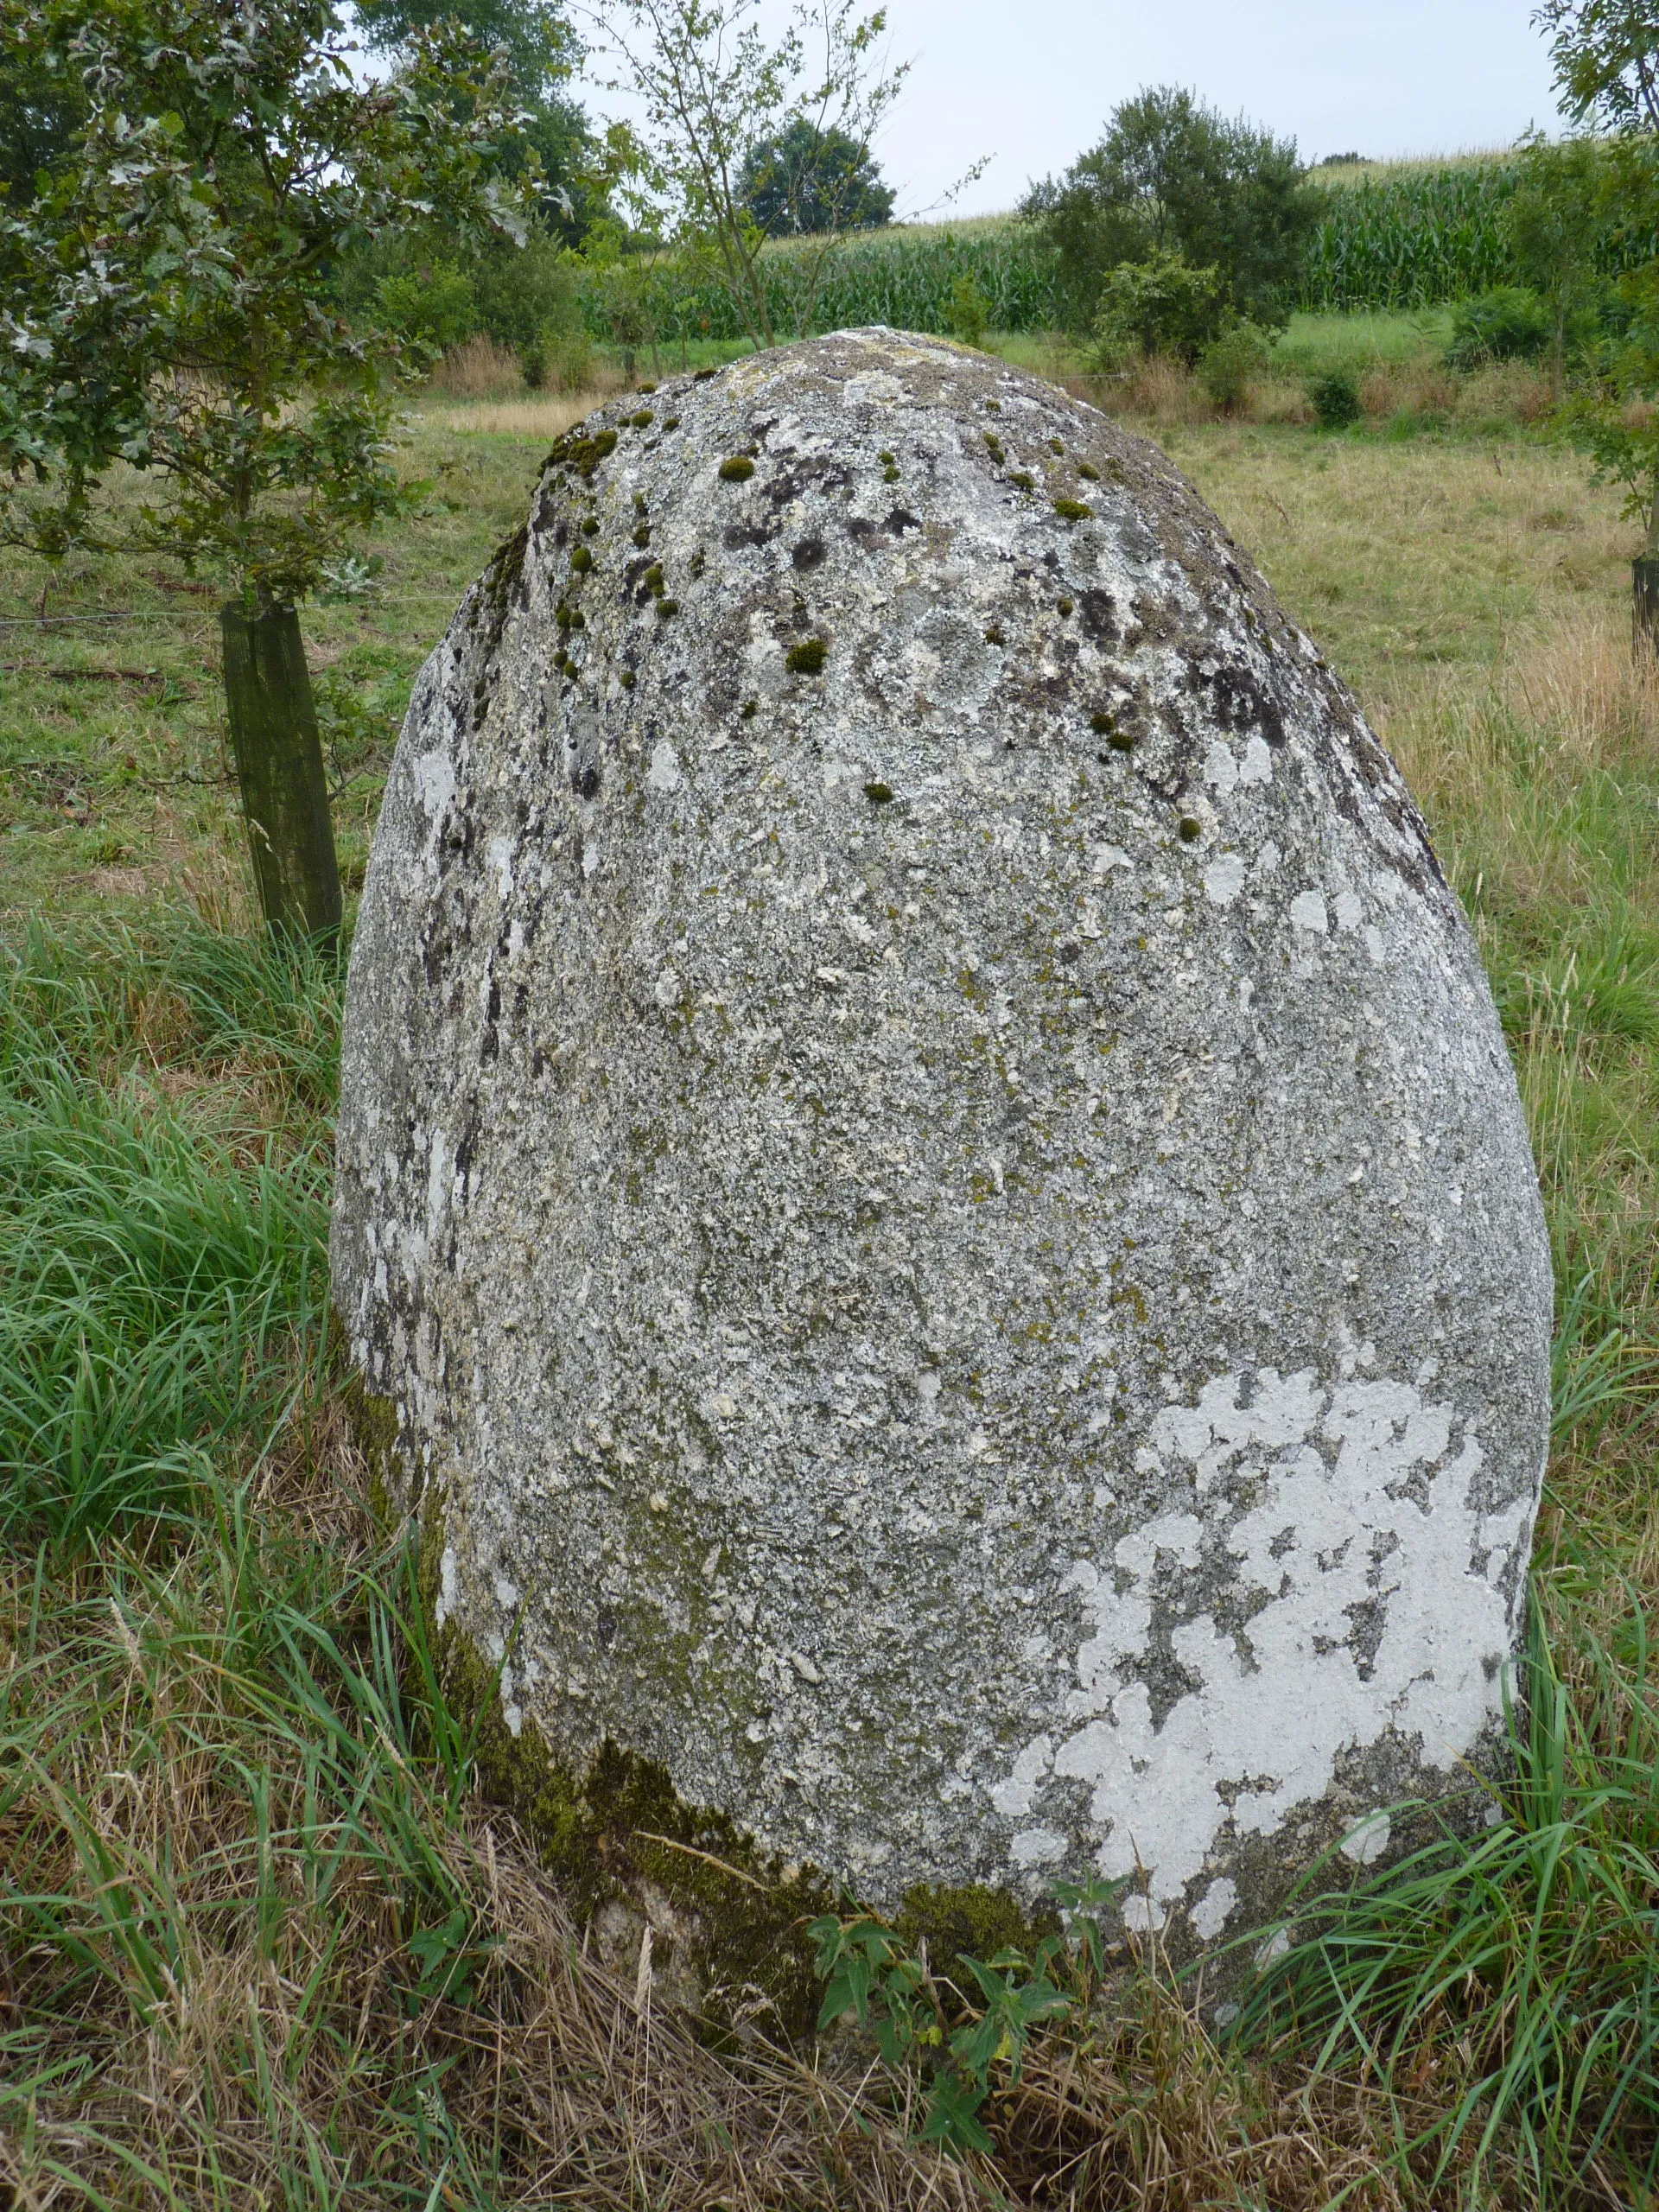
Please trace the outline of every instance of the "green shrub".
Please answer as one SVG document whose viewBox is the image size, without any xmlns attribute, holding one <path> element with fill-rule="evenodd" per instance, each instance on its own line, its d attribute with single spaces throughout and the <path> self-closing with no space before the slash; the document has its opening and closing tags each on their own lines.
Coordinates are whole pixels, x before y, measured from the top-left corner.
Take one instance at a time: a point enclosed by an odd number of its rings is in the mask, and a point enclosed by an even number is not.
<svg viewBox="0 0 1659 2212">
<path fill-rule="evenodd" d="M 381 321 L 398 337 L 442 351 L 462 343 L 477 328 L 477 306 L 471 280 L 454 268 L 439 267 L 383 276 L 377 287 Z"/>
<path fill-rule="evenodd" d="M 1358 421 L 1361 412 L 1357 375 L 1351 367 L 1338 366 L 1328 369 L 1311 380 L 1307 392 L 1321 429 L 1341 429 Z"/>
<path fill-rule="evenodd" d="M 1103 286 L 1095 325 L 1096 353 L 1103 366 L 1116 366 L 1133 353 L 1173 355 L 1192 363 L 1217 334 L 1226 314 L 1219 276 L 1215 267 L 1193 268 L 1176 254 L 1155 248 L 1141 260 L 1122 263 L 1110 271 Z"/>
<path fill-rule="evenodd" d="M 543 233 L 531 235 L 521 248 L 502 241 L 481 255 L 472 273 L 479 328 L 499 345 L 524 356 L 527 350 L 548 347 L 550 335 L 572 327 L 580 320 L 576 283 L 569 255 L 555 238 Z"/>
<path fill-rule="evenodd" d="M 988 325 L 988 304 L 971 273 L 965 272 L 957 277 L 951 287 L 950 310 L 950 334 L 965 345 L 976 348 L 982 347 Z"/>
<path fill-rule="evenodd" d="M 1263 372 L 1268 361 L 1270 343 L 1268 334 L 1246 319 L 1231 324 L 1202 350 L 1198 362 L 1198 376 L 1210 398 L 1225 412 L 1231 412 L 1245 400 L 1251 380 Z"/>
<path fill-rule="evenodd" d="M 1520 286 L 1503 284 L 1459 301 L 1454 308 L 1452 341 L 1445 356 L 1449 365 L 1465 370 L 1492 361 L 1542 357 L 1553 337 L 1548 304 L 1535 292 Z"/>
</svg>

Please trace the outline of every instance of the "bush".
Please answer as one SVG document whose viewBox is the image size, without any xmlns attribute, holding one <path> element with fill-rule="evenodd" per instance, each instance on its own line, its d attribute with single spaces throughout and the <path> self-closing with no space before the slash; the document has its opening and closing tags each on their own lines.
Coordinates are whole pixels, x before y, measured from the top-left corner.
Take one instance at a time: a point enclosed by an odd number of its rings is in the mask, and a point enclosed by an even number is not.
<svg viewBox="0 0 1659 2212">
<path fill-rule="evenodd" d="M 381 322 L 398 338 L 443 352 L 463 342 L 477 327 L 477 310 L 472 283 L 461 271 L 452 268 L 429 268 L 382 276 L 377 286 Z"/>
<path fill-rule="evenodd" d="M 1234 412 L 1247 397 L 1250 383 L 1267 366 L 1269 347 L 1268 334 L 1249 320 L 1239 320 L 1228 327 L 1203 349 L 1198 364 L 1199 378 L 1211 399 L 1225 412 Z"/>
<path fill-rule="evenodd" d="M 1550 345 L 1552 332 L 1548 306 L 1536 293 L 1520 286 L 1498 286 L 1459 302 L 1453 310 L 1452 339 L 1445 356 L 1449 365 L 1469 370 L 1495 360 L 1541 359 Z"/>
<path fill-rule="evenodd" d="M 1218 333 L 1225 314 L 1219 276 L 1215 267 L 1193 268 L 1179 255 L 1154 248 L 1143 260 L 1120 263 L 1109 274 L 1102 288 L 1095 327 L 1096 352 L 1103 365 L 1117 367 L 1131 354 L 1164 353 L 1192 363 Z"/>
<path fill-rule="evenodd" d="M 1351 367 L 1332 367 L 1311 380 L 1307 392 L 1321 429 L 1338 429 L 1349 427 L 1360 418 L 1361 406 L 1357 377 Z"/>
<path fill-rule="evenodd" d="M 1261 322 L 1272 321 L 1299 282 L 1305 241 L 1319 219 L 1324 196 L 1306 184 L 1294 144 L 1205 106 L 1185 90 L 1164 86 L 1144 90 L 1115 109 L 1101 141 L 1064 174 L 1032 188 L 1020 210 L 1055 255 L 1057 306 L 1065 327 L 1086 331 L 1097 315 L 1103 283 L 1124 262 L 1150 260 L 1169 251 L 1192 266 L 1214 270 L 1220 303 Z"/>
<path fill-rule="evenodd" d="M 950 305 L 950 333 L 962 343 L 978 349 L 983 345 L 988 325 L 988 304 L 971 274 L 965 273 L 957 278 L 951 288 Z"/>
</svg>

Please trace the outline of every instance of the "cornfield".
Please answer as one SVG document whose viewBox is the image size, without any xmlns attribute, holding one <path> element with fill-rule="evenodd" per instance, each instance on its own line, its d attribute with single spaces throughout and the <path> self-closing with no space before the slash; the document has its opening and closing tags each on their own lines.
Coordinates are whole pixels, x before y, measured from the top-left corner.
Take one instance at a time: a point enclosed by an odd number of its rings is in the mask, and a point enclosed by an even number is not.
<svg viewBox="0 0 1659 2212">
<path fill-rule="evenodd" d="M 1331 188 L 1326 194 L 1328 210 L 1309 239 L 1298 304 L 1312 310 L 1421 308 L 1516 280 L 1503 213 L 1517 175 L 1510 163 L 1421 170 Z"/>
<path fill-rule="evenodd" d="M 1325 187 L 1322 217 L 1310 238 L 1294 305 L 1312 311 L 1419 309 L 1518 280 L 1506 232 L 1504 208 L 1519 174 L 1514 162 L 1498 159 L 1398 171 Z M 986 302 L 988 325 L 1004 333 L 1050 329 L 1055 321 L 1055 257 L 1034 229 L 1011 218 L 855 235 L 834 246 L 820 270 L 814 267 L 820 243 L 780 242 L 763 252 L 769 311 L 779 335 L 875 323 L 940 334 L 951 328 L 951 290 L 960 278 L 971 278 Z M 724 289 L 665 255 L 652 271 L 647 311 L 658 341 L 741 339 L 745 332 Z M 1659 240 L 1609 236 L 1596 258 L 1608 274 L 1659 255 Z M 583 302 L 591 331 L 603 337 L 606 328 L 597 294 Z"/>
<path fill-rule="evenodd" d="M 793 336 L 807 323 L 817 331 L 880 323 L 939 334 L 950 329 L 952 287 L 963 277 L 972 279 L 986 302 L 988 326 L 1005 332 L 1048 328 L 1053 321 L 1052 257 L 1034 232 L 1012 219 L 1005 224 L 894 231 L 851 237 L 832 249 L 820 270 L 812 266 L 819 247 L 780 244 L 763 252 L 769 311 L 779 336 Z M 717 284 L 688 276 L 681 264 L 665 257 L 654 270 L 648 310 L 659 341 L 738 339 L 745 334 L 731 301 Z M 602 336 L 605 327 L 596 298 L 588 307 L 589 327 Z"/>
</svg>

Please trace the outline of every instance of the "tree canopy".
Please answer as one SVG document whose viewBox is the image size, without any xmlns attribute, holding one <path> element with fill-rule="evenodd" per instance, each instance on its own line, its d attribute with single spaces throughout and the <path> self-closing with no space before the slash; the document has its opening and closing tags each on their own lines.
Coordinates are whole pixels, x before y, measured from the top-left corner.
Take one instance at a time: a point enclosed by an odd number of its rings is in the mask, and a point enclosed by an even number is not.
<svg viewBox="0 0 1659 2212">
<path fill-rule="evenodd" d="M 411 41 L 447 22 L 455 25 L 482 49 L 505 57 L 506 86 L 520 111 L 518 130 L 503 145 L 499 157 L 505 174 L 518 175 L 532 165 L 539 171 L 543 215 L 573 242 L 585 227 L 590 195 L 584 181 L 593 149 L 586 114 L 565 88 L 582 56 L 582 46 L 564 11 L 543 0 L 354 0 L 353 15 L 365 41 L 373 49 L 393 54 L 410 51 Z"/>
<path fill-rule="evenodd" d="M 880 227 L 891 222 L 895 194 L 881 180 L 880 170 L 867 148 L 844 130 L 820 129 L 798 116 L 778 136 L 751 146 L 744 160 L 739 185 L 741 199 L 760 230 L 769 237 L 815 234 Z"/>
<path fill-rule="evenodd" d="M 1534 12 L 1533 22 L 1549 35 L 1556 87 L 1566 110 L 1580 124 L 1593 121 L 1611 130 L 1659 130 L 1659 0 L 1545 0 Z"/>
<path fill-rule="evenodd" d="M 1318 194 L 1307 185 L 1294 141 L 1279 140 L 1241 118 L 1230 120 L 1178 86 L 1145 89 L 1114 111 L 1102 139 L 1062 175 L 1033 186 L 1020 211 L 1041 226 L 1056 250 L 1062 316 L 1073 329 L 1090 327 L 1108 272 L 1154 253 L 1174 254 L 1193 267 L 1215 269 L 1226 307 L 1263 323 L 1274 320 L 1295 279 L 1305 240 L 1318 216 Z"/>
<path fill-rule="evenodd" d="M 7 537 L 51 556 L 78 539 L 143 544 L 207 567 L 256 602 L 302 596 L 346 550 L 357 532 L 401 502 L 388 436 L 399 385 L 411 364 L 384 331 L 354 329 L 329 303 L 329 276 L 343 258 L 398 226 L 443 221 L 461 234 L 520 222 L 516 189 L 491 173 L 512 121 L 499 73 L 452 30 L 419 35 L 389 82 L 359 83 L 340 16 L 326 0 L 0 0 L 0 37 L 23 40 L 86 88 L 87 118 L 68 158 L 28 209 L 0 209 L 0 518 Z M 96 496 L 119 464 L 137 468 L 149 487 L 137 505 Z"/>
</svg>

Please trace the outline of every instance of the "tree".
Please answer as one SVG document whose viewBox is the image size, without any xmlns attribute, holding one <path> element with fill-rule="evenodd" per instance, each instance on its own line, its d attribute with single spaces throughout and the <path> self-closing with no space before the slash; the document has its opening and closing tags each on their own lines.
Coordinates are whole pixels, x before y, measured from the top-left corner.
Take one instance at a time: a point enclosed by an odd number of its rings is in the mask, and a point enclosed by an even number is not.
<svg viewBox="0 0 1659 2212">
<path fill-rule="evenodd" d="M 1545 0 L 1532 20 L 1549 35 L 1556 84 L 1563 105 L 1580 124 L 1598 126 L 1611 137 L 1602 153 L 1604 221 L 1616 245 L 1652 239 L 1659 216 L 1659 0 Z M 1626 491 L 1624 513 L 1644 523 L 1644 545 L 1632 563 L 1633 635 L 1659 648 L 1659 263 L 1650 259 L 1628 268 L 1617 282 L 1626 321 L 1623 333 L 1601 345 L 1592 381 L 1570 399 L 1558 417 L 1558 427 L 1591 458 L 1598 480 L 1616 482 Z"/>
<path fill-rule="evenodd" d="M 1550 323 L 1548 352 L 1554 400 L 1559 404 L 1563 397 L 1569 337 L 1587 321 L 1604 288 L 1594 254 L 1605 217 L 1606 168 L 1595 142 L 1581 137 L 1554 144 L 1535 137 L 1522 149 L 1516 186 L 1505 209 L 1505 220 L 1518 273 L 1545 305 Z"/>
<path fill-rule="evenodd" d="M 586 180 L 593 149 L 586 116 L 564 89 L 582 57 L 582 43 L 563 12 L 542 0 L 354 0 L 354 16 L 372 49 L 396 57 L 410 50 L 411 41 L 446 22 L 456 25 L 482 49 L 504 57 L 507 92 L 520 109 L 518 129 L 503 141 L 497 156 L 504 174 L 515 177 L 538 170 L 543 219 L 566 243 L 574 244 L 584 234 L 591 213 Z"/>
<path fill-rule="evenodd" d="M 360 85 L 332 0 L 0 0 L 0 41 L 48 54 L 86 86 L 88 117 L 72 158 L 26 212 L 0 215 L 0 537 L 55 560 L 73 543 L 169 554 L 226 586 L 222 625 L 229 722 L 262 906 L 275 930 L 332 934 L 341 906 L 327 797 L 296 605 L 322 583 L 351 589 L 365 575 L 354 550 L 363 531 L 412 505 L 395 464 L 396 405 L 419 360 L 383 329 L 354 330 L 327 299 L 329 270 L 388 229 L 442 219 L 458 235 L 518 222 L 514 194 L 490 172 L 510 121 L 499 73 L 450 31 L 420 35 L 391 82 Z"/>
<path fill-rule="evenodd" d="M 1611 132 L 1659 131 L 1659 0 L 1545 0 L 1534 12 L 1533 22 L 1549 34 L 1555 85 L 1565 111 L 1581 124 L 1593 121 Z"/>
<path fill-rule="evenodd" d="M 783 36 L 769 43 L 757 21 L 760 0 L 610 0 L 600 13 L 608 45 L 623 73 L 611 86 L 632 92 L 645 118 L 638 134 L 613 130 L 608 143 L 618 158 L 617 181 L 640 226 L 671 238 L 690 267 L 722 286 L 755 346 L 776 343 L 774 316 L 760 258 L 767 234 L 746 198 L 745 165 L 751 149 L 788 144 L 796 125 L 805 125 L 817 141 L 868 148 L 899 90 L 906 66 L 882 67 L 883 13 L 858 16 L 850 0 L 796 0 Z M 796 312 L 799 328 L 809 327 L 839 220 L 804 261 Z"/>
<path fill-rule="evenodd" d="M 1222 306 L 1266 327 L 1282 327 L 1306 235 L 1318 218 L 1319 204 L 1291 141 L 1280 141 L 1242 119 L 1229 121 L 1179 87 L 1145 90 L 1115 110 L 1101 141 L 1061 176 L 1033 186 L 1020 210 L 1056 250 L 1061 319 L 1074 331 L 1091 328 L 1108 272 L 1158 252 L 1176 255 L 1191 267 L 1216 269 Z"/>
<path fill-rule="evenodd" d="M 739 177 L 742 201 L 759 230 L 767 237 L 808 235 L 881 227 L 891 221 L 896 195 L 883 181 L 868 149 L 843 131 L 820 130 L 798 115 L 779 137 L 750 147 Z"/>
</svg>

